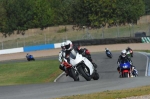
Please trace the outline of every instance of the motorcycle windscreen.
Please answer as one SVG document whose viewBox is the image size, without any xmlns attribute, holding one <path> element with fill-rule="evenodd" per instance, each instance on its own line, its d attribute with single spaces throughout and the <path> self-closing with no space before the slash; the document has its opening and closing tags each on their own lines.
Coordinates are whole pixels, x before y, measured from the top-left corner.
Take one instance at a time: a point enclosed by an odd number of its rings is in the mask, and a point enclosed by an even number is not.
<svg viewBox="0 0 150 99">
<path fill-rule="evenodd" d="M 70 54 L 70 63 L 74 66 L 80 63 L 83 59 L 82 55 L 77 52 L 77 51 L 73 49 Z"/>
<path fill-rule="evenodd" d="M 73 49 L 70 53 L 70 58 L 75 59 L 76 59 L 77 53 L 77 51 Z"/>
<path fill-rule="evenodd" d="M 110 54 L 110 52 L 107 52 L 107 54 Z"/>
</svg>

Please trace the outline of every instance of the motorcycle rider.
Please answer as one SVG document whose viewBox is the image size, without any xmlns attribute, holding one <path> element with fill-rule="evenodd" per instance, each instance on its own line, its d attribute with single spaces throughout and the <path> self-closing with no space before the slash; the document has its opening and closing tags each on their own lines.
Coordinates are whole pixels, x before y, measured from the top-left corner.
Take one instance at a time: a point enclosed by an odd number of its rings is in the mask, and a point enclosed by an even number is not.
<svg viewBox="0 0 150 99">
<path fill-rule="evenodd" d="M 30 54 L 28 52 L 26 55 L 27 60 L 29 57 L 30 59 Z"/>
<path fill-rule="evenodd" d="M 59 68 L 64 71 L 65 71 L 65 68 L 63 64 L 63 61 L 65 57 L 65 44 L 64 46 L 65 42 L 62 42 L 61 45 L 61 51 L 59 53 L 59 58 L 58 59 L 60 63 Z"/>
<path fill-rule="evenodd" d="M 129 47 L 127 47 L 126 51 L 128 51 L 133 50 Z"/>
<path fill-rule="evenodd" d="M 128 52 L 131 57 L 133 57 L 133 50 L 129 47 L 127 47 L 126 51 Z"/>
<path fill-rule="evenodd" d="M 66 53 L 66 57 L 68 61 L 68 64 L 70 60 L 69 59 L 69 55 L 73 48 L 74 49 L 76 50 L 80 53 L 78 54 L 82 54 L 83 57 L 85 57 L 93 64 L 94 68 L 97 68 L 97 66 L 93 61 L 91 57 L 91 55 L 89 51 L 85 48 L 80 48 L 80 46 L 77 46 L 73 45 L 73 44 L 70 40 L 66 40 L 65 45 Z"/>
<path fill-rule="evenodd" d="M 26 55 L 26 59 L 27 58 L 30 56 L 28 52 Z"/>
<path fill-rule="evenodd" d="M 118 65 L 117 69 L 120 75 L 121 70 L 120 72 L 120 64 L 122 61 L 126 61 L 130 63 L 131 67 L 131 78 L 132 76 L 133 66 L 132 61 L 126 54 L 126 50 L 122 50 L 121 53 L 121 54 L 118 59 L 117 63 Z"/>
<path fill-rule="evenodd" d="M 110 54 L 111 54 L 110 50 L 107 48 L 105 48 L 106 54 L 108 53 L 106 52 L 110 52 Z"/>
</svg>

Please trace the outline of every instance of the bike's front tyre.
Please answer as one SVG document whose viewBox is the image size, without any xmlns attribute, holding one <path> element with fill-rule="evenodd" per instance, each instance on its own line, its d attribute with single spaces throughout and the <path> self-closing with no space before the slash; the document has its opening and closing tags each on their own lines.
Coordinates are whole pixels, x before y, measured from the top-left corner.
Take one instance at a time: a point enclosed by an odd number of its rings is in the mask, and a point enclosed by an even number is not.
<svg viewBox="0 0 150 99">
<path fill-rule="evenodd" d="M 70 75 L 74 80 L 75 81 L 79 81 L 79 75 L 73 68 L 69 68 L 71 69 L 68 71 L 70 71 Z"/>
<path fill-rule="evenodd" d="M 88 81 L 92 80 L 91 79 L 91 77 L 87 68 L 86 67 L 82 67 L 82 66 L 78 68 L 79 73 Z"/>
</svg>

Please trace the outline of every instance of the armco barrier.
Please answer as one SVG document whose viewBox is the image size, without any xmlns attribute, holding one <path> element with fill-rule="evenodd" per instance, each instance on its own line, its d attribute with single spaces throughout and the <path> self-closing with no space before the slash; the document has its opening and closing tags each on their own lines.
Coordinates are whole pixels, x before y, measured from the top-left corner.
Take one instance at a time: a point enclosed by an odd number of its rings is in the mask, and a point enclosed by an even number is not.
<svg viewBox="0 0 150 99">
<path fill-rule="evenodd" d="M 42 45 L 32 46 L 27 46 L 23 48 L 24 52 L 28 52 L 33 51 L 41 50 L 54 49 L 54 44 L 44 44 L 46 45 Z"/>
<path fill-rule="evenodd" d="M 16 48 L 8 49 L 0 50 L 0 54 L 8 54 L 15 53 L 24 52 L 23 49 L 23 47 L 19 47 L 21 48 Z"/>
<path fill-rule="evenodd" d="M 45 50 L 57 48 L 60 48 L 60 44 L 62 43 L 56 43 L 54 44 L 47 44 L 43 45 L 31 46 L 22 47 L 18 48 L 6 49 L 0 50 L 0 54 L 8 54 L 15 53 L 24 52 L 28 52 L 40 50 Z"/>
<path fill-rule="evenodd" d="M 81 40 L 73 41 L 73 44 L 78 45 L 84 46 L 93 45 L 100 45 L 113 44 L 117 44 L 121 43 L 119 44 L 123 43 L 121 44 L 128 43 L 141 43 L 141 38 L 114 38 L 116 39 L 112 38 L 108 39 L 107 38 L 105 39 L 99 39 L 85 40 Z M 29 46 L 17 48 L 9 49 L 0 50 L 0 54 L 8 54 L 13 53 L 24 52 L 28 52 L 41 50 L 45 50 L 57 48 L 60 48 L 60 44 L 62 43 L 57 43 L 53 44 L 46 44 L 33 46 Z M 148 40 L 149 42 L 149 39 Z"/>
</svg>

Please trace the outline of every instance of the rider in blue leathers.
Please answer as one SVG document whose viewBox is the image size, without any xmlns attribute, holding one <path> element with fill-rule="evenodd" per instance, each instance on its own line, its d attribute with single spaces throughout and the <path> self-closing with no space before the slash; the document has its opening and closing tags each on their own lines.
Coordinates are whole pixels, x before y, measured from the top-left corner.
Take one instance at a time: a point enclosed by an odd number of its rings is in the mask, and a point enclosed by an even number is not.
<svg viewBox="0 0 150 99">
<path fill-rule="evenodd" d="M 120 64 L 122 61 L 126 61 L 130 63 L 131 67 L 131 73 L 132 71 L 131 75 L 132 77 L 132 73 L 134 76 L 135 74 L 133 74 L 133 72 L 134 70 L 138 71 L 135 69 L 135 65 L 134 67 L 131 59 L 132 58 L 129 58 L 126 54 L 126 50 L 122 50 L 121 53 L 121 54 L 118 59 L 117 63 L 118 65 L 117 69 L 120 74 Z M 136 75 L 138 75 L 138 72 L 136 72 L 137 74 Z"/>
</svg>

